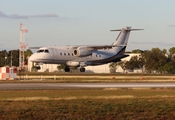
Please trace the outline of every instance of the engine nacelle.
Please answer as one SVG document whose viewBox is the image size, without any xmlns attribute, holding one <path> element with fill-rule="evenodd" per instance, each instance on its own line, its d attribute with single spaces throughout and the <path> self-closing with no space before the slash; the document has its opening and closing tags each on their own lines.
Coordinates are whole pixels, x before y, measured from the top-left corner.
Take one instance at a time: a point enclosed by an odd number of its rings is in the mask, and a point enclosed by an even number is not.
<svg viewBox="0 0 175 120">
<path fill-rule="evenodd" d="M 78 47 L 76 50 L 75 48 L 73 52 L 74 56 L 80 57 L 83 57 L 88 56 L 92 54 L 92 51 L 87 49 L 86 47 Z"/>
<path fill-rule="evenodd" d="M 78 67 L 80 64 L 80 62 L 74 61 L 69 61 L 65 63 L 67 64 L 65 65 L 72 67 Z"/>
</svg>

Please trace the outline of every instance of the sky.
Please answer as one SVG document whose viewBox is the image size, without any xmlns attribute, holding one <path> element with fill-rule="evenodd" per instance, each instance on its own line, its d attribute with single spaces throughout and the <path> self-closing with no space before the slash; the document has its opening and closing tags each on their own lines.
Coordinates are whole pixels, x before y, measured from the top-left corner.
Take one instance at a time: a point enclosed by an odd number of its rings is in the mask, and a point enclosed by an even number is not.
<svg viewBox="0 0 175 120">
<path fill-rule="evenodd" d="M 175 0 L 116 0 L 57 0 L 0 0 L 0 50 L 10 50 L 19 49 L 20 35 L 20 23 L 24 24 L 24 25 L 28 31 L 25 35 L 25 41 L 29 47 L 51 46 L 58 45 L 111 45 L 118 36 L 119 32 L 110 32 L 110 30 L 115 29 L 120 29 L 126 26 L 129 26 L 133 28 L 144 29 L 143 31 L 133 31 L 131 32 L 128 44 L 126 51 L 131 51 L 136 49 L 147 50 L 157 47 L 161 49 L 167 49 L 167 52 L 171 47 L 175 47 Z"/>
</svg>

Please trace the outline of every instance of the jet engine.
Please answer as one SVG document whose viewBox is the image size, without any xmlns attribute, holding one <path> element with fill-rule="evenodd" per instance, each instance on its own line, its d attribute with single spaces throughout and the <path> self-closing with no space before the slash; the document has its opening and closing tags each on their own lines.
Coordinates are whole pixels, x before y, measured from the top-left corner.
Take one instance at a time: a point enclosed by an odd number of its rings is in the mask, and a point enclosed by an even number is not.
<svg viewBox="0 0 175 120">
<path fill-rule="evenodd" d="M 88 56 L 92 54 L 92 51 L 87 49 L 86 47 L 78 47 L 78 48 L 73 50 L 73 52 L 74 56 L 81 57 L 83 57 Z"/>
<path fill-rule="evenodd" d="M 78 67 L 80 64 L 80 62 L 73 61 L 70 61 L 66 62 L 66 65 L 72 67 Z"/>
</svg>

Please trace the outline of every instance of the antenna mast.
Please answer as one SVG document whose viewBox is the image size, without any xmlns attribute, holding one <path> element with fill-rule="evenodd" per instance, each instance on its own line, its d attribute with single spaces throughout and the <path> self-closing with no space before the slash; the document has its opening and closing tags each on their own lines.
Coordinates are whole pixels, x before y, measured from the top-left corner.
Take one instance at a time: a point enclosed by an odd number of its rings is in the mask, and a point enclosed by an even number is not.
<svg viewBox="0 0 175 120">
<path fill-rule="evenodd" d="M 19 68 L 22 69 L 24 68 L 24 50 L 25 50 L 27 46 L 24 42 L 25 38 L 25 33 L 29 32 L 27 31 L 29 30 L 25 28 L 24 24 L 20 23 L 20 43 L 19 56 Z"/>
</svg>

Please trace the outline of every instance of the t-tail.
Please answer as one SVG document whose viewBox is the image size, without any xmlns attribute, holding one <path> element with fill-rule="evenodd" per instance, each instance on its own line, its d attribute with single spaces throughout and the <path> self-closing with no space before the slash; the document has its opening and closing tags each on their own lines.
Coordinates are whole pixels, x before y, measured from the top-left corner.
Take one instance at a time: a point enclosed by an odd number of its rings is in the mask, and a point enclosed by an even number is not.
<svg viewBox="0 0 175 120">
<path fill-rule="evenodd" d="M 130 31 L 139 30 L 144 30 L 142 29 L 131 29 L 131 27 L 126 27 L 128 26 L 125 27 L 121 29 L 115 30 L 110 30 L 113 31 L 121 31 L 118 36 L 116 40 L 112 43 L 112 46 L 114 46 L 113 51 L 114 52 L 116 53 L 117 51 L 117 54 L 124 54 L 125 52 L 129 37 L 130 33 Z M 115 47 L 116 46 L 118 47 Z"/>
</svg>

